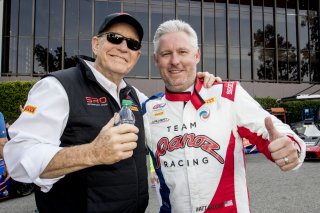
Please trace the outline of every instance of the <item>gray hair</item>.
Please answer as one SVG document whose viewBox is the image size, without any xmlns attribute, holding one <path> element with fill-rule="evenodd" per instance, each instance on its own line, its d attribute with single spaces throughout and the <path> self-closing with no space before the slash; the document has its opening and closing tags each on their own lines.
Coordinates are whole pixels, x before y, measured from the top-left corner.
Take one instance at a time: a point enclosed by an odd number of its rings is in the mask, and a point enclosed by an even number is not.
<svg viewBox="0 0 320 213">
<path fill-rule="evenodd" d="M 191 45 L 196 51 L 198 48 L 198 40 L 197 35 L 194 29 L 187 23 L 181 20 L 170 20 L 163 22 L 157 29 L 155 33 L 153 41 L 154 49 L 154 53 L 157 54 L 159 47 L 159 40 L 161 36 L 168 33 L 179 32 L 184 32 L 188 35 L 190 39 Z"/>
</svg>

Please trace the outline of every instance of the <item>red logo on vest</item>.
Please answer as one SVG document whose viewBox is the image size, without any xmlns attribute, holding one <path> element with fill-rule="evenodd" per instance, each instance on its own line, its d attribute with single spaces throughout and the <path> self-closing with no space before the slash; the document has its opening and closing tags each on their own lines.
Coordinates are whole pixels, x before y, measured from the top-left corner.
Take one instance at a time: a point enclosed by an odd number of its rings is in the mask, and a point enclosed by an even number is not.
<svg viewBox="0 0 320 213">
<path fill-rule="evenodd" d="M 107 98 L 105 97 L 92 97 L 86 96 L 85 99 L 86 99 L 86 103 L 89 105 L 97 105 L 106 104 L 107 102 Z"/>
</svg>

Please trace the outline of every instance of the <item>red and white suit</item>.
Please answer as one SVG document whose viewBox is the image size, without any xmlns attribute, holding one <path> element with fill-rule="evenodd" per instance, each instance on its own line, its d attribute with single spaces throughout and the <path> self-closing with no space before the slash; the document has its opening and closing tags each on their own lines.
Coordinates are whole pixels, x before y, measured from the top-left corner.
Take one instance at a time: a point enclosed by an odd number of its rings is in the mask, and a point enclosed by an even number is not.
<svg viewBox="0 0 320 213">
<path fill-rule="evenodd" d="M 271 160 L 271 156 L 268 150 L 268 134 L 264 122 L 265 117 L 270 116 L 237 82 L 225 82 L 221 84 L 217 84 L 208 89 L 203 87 L 201 82 L 197 81 L 194 88 L 190 88 L 191 92 L 177 93 L 166 92 L 152 97 L 146 101 L 143 107 L 147 145 L 153 158 L 155 168 L 160 180 L 162 201 L 160 212 L 176 212 L 180 213 L 199 212 L 217 212 L 221 213 L 234 212 L 244 213 L 249 212 L 249 201 L 242 138 L 248 138 L 252 144 L 256 144 L 258 150 Z M 305 144 L 288 126 L 272 116 L 275 127 L 295 141 L 297 148 L 301 151 L 300 160 L 302 164 L 305 154 Z"/>
</svg>

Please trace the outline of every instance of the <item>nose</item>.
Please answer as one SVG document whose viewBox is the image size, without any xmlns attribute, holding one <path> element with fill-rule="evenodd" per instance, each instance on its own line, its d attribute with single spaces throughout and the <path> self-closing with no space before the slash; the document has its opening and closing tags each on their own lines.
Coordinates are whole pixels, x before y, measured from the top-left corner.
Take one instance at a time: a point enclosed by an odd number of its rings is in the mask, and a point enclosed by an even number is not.
<svg viewBox="0 0 320 213">
<path fill-rule="evenodd" d="M 122 50 L 126 50 L 128 48 L 127 45 L 127 41 L 124 39 L 119 45 L 120 49 Z"/>
<path fill-rule="evenodd" d="M 171 63 L 171 64 L 176 65 L 180 63 L 180 58 L 178 54 L 174 53 L 171 55 L 171 61 L 170 59 Z"/>
</svg>

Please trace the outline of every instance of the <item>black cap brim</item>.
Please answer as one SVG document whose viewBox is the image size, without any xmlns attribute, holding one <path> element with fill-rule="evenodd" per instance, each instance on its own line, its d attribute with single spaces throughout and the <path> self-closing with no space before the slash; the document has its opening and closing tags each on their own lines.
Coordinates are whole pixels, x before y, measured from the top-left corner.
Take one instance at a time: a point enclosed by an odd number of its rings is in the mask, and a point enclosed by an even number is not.
<svg viewBox="0 0 320 213">
<path fill-rule="evenodd" d="M 98 35 L 99 34 L 103 33 L 106 29 L 110 27 L 114 24 L 117 23 L 122 23 L 120 22 L 126 23 L 134 27 L 138 34 L 140 42 L 141 40 L 142 42 L 144 31 L 143 33 L 143 29 L 140 23 L 128 13 L 114 13 L 107 16 L 104 21 L 101 25 L 98 31 Z"/>
</svg>

